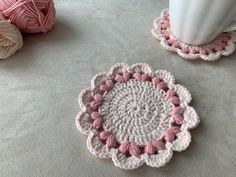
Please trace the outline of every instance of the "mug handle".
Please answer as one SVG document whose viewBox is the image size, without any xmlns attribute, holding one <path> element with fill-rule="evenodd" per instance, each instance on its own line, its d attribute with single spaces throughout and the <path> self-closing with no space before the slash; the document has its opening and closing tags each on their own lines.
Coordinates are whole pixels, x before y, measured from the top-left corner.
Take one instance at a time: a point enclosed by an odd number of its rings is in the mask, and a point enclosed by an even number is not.
<svg viewBox="0 0 236 177">
<path fill-rule="evenodd" d="M 224 32 L 229 32 L 236 31 L 236 21 L 233 21 L 226 29 Z"/>
</svg>

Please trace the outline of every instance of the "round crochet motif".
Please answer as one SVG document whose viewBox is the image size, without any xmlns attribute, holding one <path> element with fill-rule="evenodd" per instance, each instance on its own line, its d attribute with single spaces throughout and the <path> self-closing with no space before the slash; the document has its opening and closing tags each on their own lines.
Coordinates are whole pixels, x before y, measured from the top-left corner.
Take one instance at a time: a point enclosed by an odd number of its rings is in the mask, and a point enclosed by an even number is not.
<svg viewBox="0 0 236 177">
<path fill-rule="evenodd" d="M 82 109 L 76 118 L 76 124 L 78 129 L 84 134 L 88 135 L 87 146 L 91 153 L 101 158 L 111 158 L 116 166 L 125 169 L 132 169 L 137 168 L 145 163 L 150 166 L 155 167 L 159 167 L 165 165 L 171 158 L 174 151 L 181 151 L 187 148 L 191 140 L 189 129 L 193 128 L 198 124 L 199 120 L 198 116 L 194 109 L 189 104 L 191 100 L 191 96 L 188 90 L 184 87 L 175 83 L 175 79 L 172 74 L 164 70 L 153 71 L 147 64 L 137 64 L 130 66 L 123 64 L 117 64 L 112 67 L 108 73 L 101 73 L 96 75 L 91 83 L 91 87 L 82 91 L 79 97 L 79 102 Z"/>
<path fill-rule="evenodd" d="M 104 129 L 116 135 L 118 141 L 121 142 L 128 141 L 133 142 L 138 145 L 145 145 L 150 141 L 154 139 L 161 139 L 164 133 L 165 129 L 171 126 L 172 121 L 168 112 L 170 112 L 173 107 L 171 103 L 166 101 L 164 95 L 164 91 L 160 89 L 155 89 L 151 82 L 142 82 L 134 80 L 130 80 L 126 83 L 119 83 L 115 85 L 111 91 L 104 95 L 104 102 L 100 109 L 101 116 L 104 115 L 103 118 L 104 123 L 103 124 Z"/>
<path fill-rule="evenodd" d="M 161 16 L 155 19 L 153 23 L 154 27 L 151 32 L 154 37 L 159 40 L 160 40 L 160 44 L 167 50 L 174 52 L 175 52 L 180 56 L 186 59 L 193 60 L 197 59 L 201 59 L 207 61 L 215 61 L 219 59 L 223 56 L 228 56 L 232 54 L 235 50 L 236 34 L 235 32 L 227 32 L 223 33 L 216 38 L 216 39 L 211 42 L 207 44 L 197 46 L 195 45 L 190 45 L 183 42 L 175 37 L 171 32 L 168 9 L 166 9 L 162 11 Z"/>
</svg>

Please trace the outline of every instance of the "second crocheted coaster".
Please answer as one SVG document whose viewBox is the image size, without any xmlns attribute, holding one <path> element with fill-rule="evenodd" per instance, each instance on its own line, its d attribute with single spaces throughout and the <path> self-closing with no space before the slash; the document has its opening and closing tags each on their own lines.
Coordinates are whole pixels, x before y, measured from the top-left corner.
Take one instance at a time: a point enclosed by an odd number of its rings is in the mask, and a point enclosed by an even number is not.
<svg viewBox="0 0 236 177">
<path fill-rule="evenodd" d="M 88 135 L 87 144 L 88 148 L 92 154 L 101 158 L 111 158 L 116 166 L 125 169 L 133 169 L 138 167 L 145 163 L 150 166 L 155 167 L 159 167 L 165 165 L 171 158 L 174 151 L 180 151 L 184 150 L 188 147 L 191 140 L 189 129 L 193 128 L 198 124 L 199 120 L 198 116 L 194 109 L 189 104 L 191 101 L 191 96 L 188 90 L 184 87 L 175 83 L 175 79 L 172 74 L 164 70 L 153 71 L 147 64 L 137 64 L 130 66 L 123 64 L 117 64 L 112 67 L 108 73 L 101 73 L 96 75 L 91 83 L 91 87 L 82 91 L 79 97 L 79 102 L 82 109 L 76 118 L 76 124 L 78 129 L 84 134 Z"/>
<path fill-rule="evenodd" d="M 233 53 L 235 50 L 236 35 L 232 32 L 222 33 L 218 38 L 211 42 L 207 44 L 198 46 L 190 45 L 183 42 L 178 39 L 171 33 L 170 26 L 168 9 L 165 9 L 161 14 L 161 16 L 155 19 L 153 23 L 154 24 L 154 28 L 151 32 L 154 37 L 159 40 L 160 40 L 160 44 L 166 49 L 170 51 L 175 52 L 180 56 L 186 59 L 194 60 L 195 59 L 200 59 L 198 58 L 208 61 L 213 61 L 217 60 L 223 56 L 227 56 Z"/>
</svg>

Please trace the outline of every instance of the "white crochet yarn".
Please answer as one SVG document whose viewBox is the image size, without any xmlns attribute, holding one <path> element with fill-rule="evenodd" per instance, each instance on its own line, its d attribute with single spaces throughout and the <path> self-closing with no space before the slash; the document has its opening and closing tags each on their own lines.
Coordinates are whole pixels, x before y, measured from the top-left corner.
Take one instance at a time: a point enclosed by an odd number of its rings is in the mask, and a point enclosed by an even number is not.
<svg viewBox="0 0 236 177">
<path fill-rule="evenodd" d="M 173 121 L 168 113 L 173 109 L 173 105 L 165 100 L 164 95 L 164 91 L 160 89 L 156 89 L 153 87 L 151 82 L 141 82 L 134 80 L 130 80 L 126 83 L 123 83 L 114 85 L 113 89 L 109 92 L 104 95 L 104 103 L 100 109 L 100 113 L 105 116 L 103 117 L 104 123 L 103 125 L 105 130 L 111 132 L 116 135 L 118 141 L 121 142 L 128 141 L 133 142 L 138 145 L 145 145 L 149 141 L 156 139 L 160 139 L 163 135 L 165 130 L 170 126 Z"/>
<path fill-rule="evenodd" d="M 189 104 L 191 101 L 191 95 L 187 89 L 179 84 L 175 84 L 175 78 L 171 73 L 164 70 L 159 70 L 153 71 L 149 65 L 142 63 L 135 64 L 131 66 L 121 63 L 120 63 L 113 66 L 108 73 L 98 73 L 91 81 L 91 87 L 84 90 L 80 93 L 79 102 L 82 109 L 76 118 L 76 125 L 80 132 L 88 136 L 87 142 L 87 146 L 90 152 L 94 155 L 101 158 L 111 158 L 115 166 L 127 170 L 137 168 L 145 163 L 152 167 L 160 167 L 165 165 L 172 157 L 174 151 L 183 151 L 188 147 L 191 141 L 191 137 L 189 129 L 196 127 L 199 122 L 199 118 L 196 112 Z M 184 109 L 183 118 L 184 116 L 184 121 L 180 128 L 180 131 L 177 135 L 174 141 L 165 143 L 165 149 L 161 150 L 154 154 L 148 154 L 142 151 L 139 156 L 127 156 L 119 152 L 118 146 L 125 141 L 131 142 L 135 144 L 140 148 L 144 148 L 148 141 L 153 140 L 160 140 L 164 133 L 171 125 L 173 121 L 173 117 L 170 116 L 173 104 L 166 100 L 164 94 L 166 91 L 154 87 L 150 81 L 138 81 L 132 78 L 124 83 L 115 82 L 110 91 L 106 91 L 103 95 L 103 102 L 98 111 L 103 117 L 103 121 L 102 130 L 111 132 L 115 137 L 117 142 L 117 146 L 110 148 L 102 141 L 99 135 L 101 133 L 101 129 L 93 128 L 92 124 L 90 103 L 95 93 L 99 92 L 100 86 L 110 79 L 114 79 L 116 75 L 125 72 L 133 73 L 138 72 L 145 73 L 152 77 L 157 77 L 164 81 L 168 85 L 168 89 L 174 90 L 178 95 L 181 102 L 180 106 Z"/>
<path fill-rule="evenodd" d="M 176 38 L 171 32 L 169 26 L 166 30 L 170 33 L 170 38 L 171 40 L 175 40 L 179 47 L 177 47 L 170 45 L 168 40 L 166 38 L 162 33 L 163 29 L 162 28 L 162 22 L 168 19 L 169 17 L 169 13 L 168 9 L 164 9 L 161 14 L 159 18 L 158 16 L 153 22 L 154 27 L 151 31 L 153 37 L 159 40 L 162 47 L 163 47 L 167 50 L 172 51 L 170 52 L 175 52 L 180 56 L 186 59 L 190 60 L 201 59 L 207 61 L 215 61 L 219 59 L 223 56 L 228 56 L 232 54 L 235 51 L 236 47 L 235 43 L 236 41 L 236 33 L 234 32 L 230 32 L 227 34 L 231 36 L 231 39 L 227 41 L 227 43 L 224 49 L 220 51 L 210 52 L 208 55 L 200 53 L 185 53 L 182 49 L 188 48 L 189 49 L 197 51 L 206 50 L 211 50 L 217 47 L 220 42 L 221 44 L 223 37 L 224 39 L 225 34 L 223 34 L 219 35 L 216 39 L 211 42 L 207 44 L 196 46 L 198 45 L 190 45 L 183 42 Z"/>
<path fill-rule="evenodd" d="M 23 41 L 22 36 L 20 32 L 15 26 L 11 24 L 7 21 L 1 16 L 0 17 L 0 59 L 4 59 L 9 57 L 12 55 L 23 46 Z"/>
</svg>

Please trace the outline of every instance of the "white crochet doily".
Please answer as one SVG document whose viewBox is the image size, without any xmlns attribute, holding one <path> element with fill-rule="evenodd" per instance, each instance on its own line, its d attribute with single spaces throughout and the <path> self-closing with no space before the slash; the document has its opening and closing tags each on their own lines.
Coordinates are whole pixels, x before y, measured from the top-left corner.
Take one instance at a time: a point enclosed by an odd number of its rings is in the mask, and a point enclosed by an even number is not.
<svg viewBox="0 0 236 177">
<path fill-rule="evenodd" d="M 172 74 L 164 70 L 153 71 L 149 65 L 142 63 L 130 66 L 120 63 L 112 67 L 109 72 L 97 74 L 91 81 L 91 87 L 82 91 L 79 97 L 79 102 L 82 109 L 76 118 L 76 124 L 81 133 L 88 135 L 87 146 L 91 153 L 101 158 L 111 158 L 115 165 L 123 169 L 133 169 L 138 167 L 145 163 L 150 166 L 155 167 L 159 167 L 165 165 L 171 158 L 174 151 L 181 151 L 187 148 L 191 140 L 189 129 L 194 128 L 199 122 L 198 116 L 194 109 L 189 104 L 191 101 L 191 96 L 188 90 L 184 87 L 175 83 L 175 79 Z"/>
<path fill-rule="evenodd" d="M 178 39 L 171 33 L 170 26 L 168 9 L 166 9 L 162 11 L 161 16 L 155 19 L 153 23 L 154 27 L 151 32 L 154 37 L 159 40 L 160 40 L 160 44 L 167 50 L 174 52 L 175 52 L 180 56 L 186 59 L 194 60 L 195 59 L 202 59 L 208 61 L 215 61 L 219 59 L 223 56 L 228 56 L 234 52 L 235 50 L 236 34 L 235 32 L 231 32 L 223 33 L 220 35 L 213 41 L 207 44 L 203 45 L 196 46 L 187 44 L 183 42 Z"/>
</svg>

